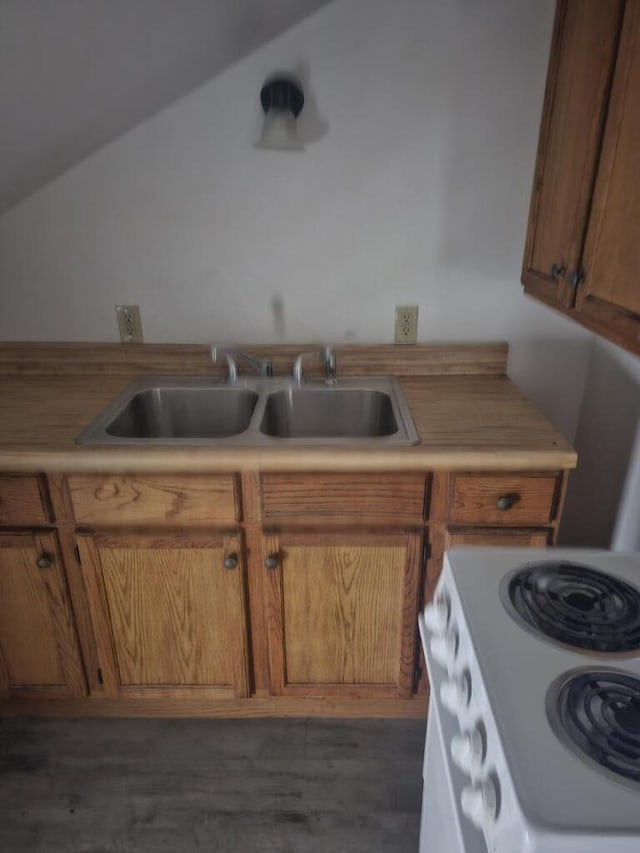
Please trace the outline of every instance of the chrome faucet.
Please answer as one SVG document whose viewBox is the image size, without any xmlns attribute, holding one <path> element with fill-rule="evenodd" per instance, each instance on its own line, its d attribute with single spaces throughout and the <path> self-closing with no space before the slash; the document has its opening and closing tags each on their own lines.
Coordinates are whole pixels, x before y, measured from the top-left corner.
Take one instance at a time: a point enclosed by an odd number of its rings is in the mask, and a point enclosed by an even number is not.
<svg viewBox="0 0 640 853">
<path fill-rule="evenodd" d="M 240 360 L 244 362 L 263 377 L 271 377 L 273 374 L 273 362 L 269 359 L 257 359 L 252 357 L 245 353 L 233 348 L 214 345 L 211 349 L 211 357 L 214 364 L 223 356 L 226 360 L 228 368 L 228 380 L 231 384 L 236 381 L 238 376 L 237 361 Z"/>
<path fill-rule="evenodd" d="M 320 351 L 304 352 L 299 355 L 294 362 L 293 371 L 293 377 L 297 384 L 301 385 L 304 380 L 303 362 L 307 359 L 313 358 L 317 360 L 322 360 L 325 368 L 325 383 L 331 385 L 336 384 L 336 363 L 335 356 L 331 347 L 327 346 Z"/>
</svg>

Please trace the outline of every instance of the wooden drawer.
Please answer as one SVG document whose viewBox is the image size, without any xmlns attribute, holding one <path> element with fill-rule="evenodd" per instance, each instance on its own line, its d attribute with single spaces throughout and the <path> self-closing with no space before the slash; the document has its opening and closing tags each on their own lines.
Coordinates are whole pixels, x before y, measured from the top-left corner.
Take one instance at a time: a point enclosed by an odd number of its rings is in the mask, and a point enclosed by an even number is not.
<svg viewBox="0 0 640 853">
<path fill-rule="evenodd" d="M 150 475 L 73 475 L 68 478 L 69 491 L 76 521 L 82 524 L 101 526 L 146 524 L 152 525 L 209 527 L 239 521 L 240 515 L 236 479 L 233 475 Z"/>
<path fill-rule="evenodd" d="M 516 548 L 523 547 L 546 548 L 550 543 L 551 534 L 549 530 L 529 529 L 521 530 L 473 528 L 469 529 L 445 529 L 444 550 L 461 545 L 477 545 L 482 546 Z"/>
<path fill-rule="evenodd" d="M 421 523 L 424 516 L 425 488 L 425 475 L 419 474 L 318 474 L 309 475 L 265 474 L 261 477 L 263 519 L 266 523 L 287 520 L 291 524 L 297 520 L 305 524 L 320 522 L 379 524 L 402 524 Z"/>
<path fill-rule="evenodd" d="M 40 488 L 40 482 L 38 476 L 1 476 L 0 481 L 0 524 L 14 526 L 47 524 L 49 520 L 44 505 Z"/>
<path fill-rule="evenodd" d="M 559 477 L 553 473 L 529 474 L 479 474 L 455 474 L 451 479 L 447 513 L 448 520 L 453 524 L 472 525 L 536 526 L 549 524 L 555 515 L 559 485 Z"/>
</svg>

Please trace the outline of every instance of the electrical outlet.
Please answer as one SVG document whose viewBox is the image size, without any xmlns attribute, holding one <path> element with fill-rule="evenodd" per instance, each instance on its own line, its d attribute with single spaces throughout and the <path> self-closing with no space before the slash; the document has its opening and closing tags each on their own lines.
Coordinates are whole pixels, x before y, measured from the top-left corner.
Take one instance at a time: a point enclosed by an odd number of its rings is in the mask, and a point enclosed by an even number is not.
<svg viewBox="0 0 640 853">
<path fill-rule="evenodd" d="M 116 310 L 117 318 L 121 342 L 126 343 L 143 343 L 143 337 L 139 307 L 136 305 L 117 305 Z"/>
<path fill-rule="evenodd" d="M 395 337 L 394 339 L 396 344 L 416 344 L 417 340 L 418 305 L 401 305 L 395 307 Z"/>
</svg>

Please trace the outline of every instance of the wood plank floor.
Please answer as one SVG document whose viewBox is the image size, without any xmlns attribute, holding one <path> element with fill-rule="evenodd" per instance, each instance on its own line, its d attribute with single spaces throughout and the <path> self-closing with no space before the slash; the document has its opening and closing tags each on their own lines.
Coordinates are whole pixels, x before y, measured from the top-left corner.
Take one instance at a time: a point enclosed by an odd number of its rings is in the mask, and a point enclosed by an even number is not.
<svg viewBox="0 0 640 853">
<path fill-rule="evenodd" d="M 1 718 L 0 729 L 0 850 L 15 853 L 26 851 L 89 853 L 182 853 L 209 851 L 224 853 L 417 853 L 425 722 L 414 720 L 271 719 L 267 720 L 143 720 Z"/>
</svg>

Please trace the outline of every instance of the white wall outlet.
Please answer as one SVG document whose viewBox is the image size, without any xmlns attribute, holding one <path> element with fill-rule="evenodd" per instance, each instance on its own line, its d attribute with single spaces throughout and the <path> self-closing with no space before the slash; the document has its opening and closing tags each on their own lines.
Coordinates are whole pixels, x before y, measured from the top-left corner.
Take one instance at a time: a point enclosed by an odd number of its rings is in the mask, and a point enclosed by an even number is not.
<svg viewBox="0 0 640 853">
<path fill-rule="evenodd" d="M 395 337 L 394 339 L 396 344 L 417 344 L 418 305 L 400 305 L 395 307 Z"/>
<path fill-rule="evenodd" d="M 117 318 L 121 342 L 126 343 L 143 343 L 143 337 L 139 307 L 136 305 L 117 305 L 116 310 Z"/>
</svg>

